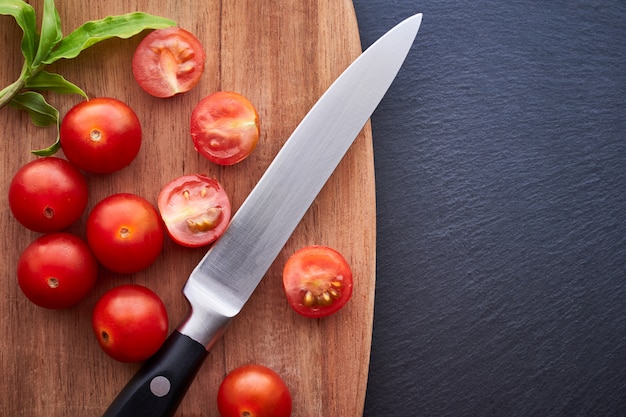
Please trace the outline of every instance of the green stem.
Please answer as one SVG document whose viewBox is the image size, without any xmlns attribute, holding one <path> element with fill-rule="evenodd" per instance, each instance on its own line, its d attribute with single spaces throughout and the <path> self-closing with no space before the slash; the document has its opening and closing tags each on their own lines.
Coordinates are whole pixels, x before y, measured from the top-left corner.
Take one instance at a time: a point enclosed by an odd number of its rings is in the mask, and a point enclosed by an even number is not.
<svg viewBox="0 0 626 417">
<path fill-rule="evenodd" d="M 22 89 L 25 84 L 25 79 L 20 77 L 18 80 L 8 86 L 0 92 L 0 108 L 6 106 Z"/>
<path fill-rule="evenodd" d="M 38 72 L 39 72 L 40 68 L 30 68 L 25 62 L 20 75 L 17 80 L 0 91 L 0 108 L 4 107 L 11 102 L 14 97 L 23 89 L 25 84 L 27 80 Z"/>
</svg>

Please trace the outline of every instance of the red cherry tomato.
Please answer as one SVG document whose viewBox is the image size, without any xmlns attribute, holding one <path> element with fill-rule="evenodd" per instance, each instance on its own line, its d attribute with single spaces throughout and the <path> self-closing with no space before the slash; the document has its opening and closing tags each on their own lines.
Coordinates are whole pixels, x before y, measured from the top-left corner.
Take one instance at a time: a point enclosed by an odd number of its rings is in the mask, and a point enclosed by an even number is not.
<svg viewBox="0 0 626 417">
<path fill-rule="evenodd" d="M 17 274 L 19 287 L 27 298 L 38 306 L 50 309 L 61 309 L 69 307 L 81 301 L 89 292 L 95 284 L 97 278 L 98 266 L 97 262 L 86 243 L 78 237 L 68 233 L 58 232 L 41 236 L 30 244 L 22 253 L 17 264 Z"/>
<path fill-rule="evenodd" d="M 288 387 L 279 375 L 271 369 L 261 365 L 250 364 L 242 366 L 230 372 L 222 382 L 218 391 L 217 404 L 221 417 L 290 417 L 292 408 L 292 400 Z"/>
<path fill-rule="evenodd" d="M 353 283 L 351 270 L 346 260 L 340 253 L 333 249 L 325 246 L 308 246 L 297 251 L 289 258 L 284 267 L 283 274 L 283 287 L 289 303 L 294 310 L 305 317 L 317 318 L 327 316 L 336 312 L 342 308 L 352 296 Z"/>
<path fill-rule="evenodd" d="M 68 160 L 85 171 L 96 173 L 110 173 L 121 169 L 129 165 L 136 157 L 140 149 L 142 138 L 141 124 L 133 110 L 126 104 L 116 99 L 104 97 L 92 99 L 78 104 L 71 109 L 62 120 L 60 130 L 60 140 L 62 149 Z"/>
<path fill-rule="evenodd" d="M 88 200 L 88 188 L 86 179 L 79 170 L 66 160 L 54 157 L 47 157 L 31 161 L 19 169 L 10 183 L 8 196 L 10 208 L 15 218 L 23 225 L 31 230 L 41 233 L 59 231 L 71 225 L 80 218 L 86 207 Z"/>
<path fill-rule="evenodd" d="M 232 165 L 245 159 L 255 149 L 260 133 L 259 117 L 255 108 L 246 98 L 236 93 L 222 91 L 211 94 L 199 102 L 192 112 L 191 121 L 191 134 L 196 150 L 207 159 L 217 164 L 224 165 Z"/>
<path fill-rule="evenodd" d="M 201 175 L 186 175 L 175 179 L 166 185 L 160 192 L 158 198 L 158 207 L 169 235 L 178 244 L 189 247 L 198 247 L 210 244 L 222 235 L 229 224 L 231 213 L 231 205 L 226 193 L 217 180 Z"/>
<path fill-rule="evenodd" d="M 96 257 L 101 264 L 112 271 L 120 273 L 133 273 L 146 268 L 156 260 L 162 251 L 165 233 L 163 224 L 155 208 L 145 199 L 134 194 L 122 193 L 110 196 L 102 200 L 93 208 L 88 217 L 86 227 L 87 241 Z"/>
<path fill-rule="evenodd" d="M 132 71 L 137 82 L 144 91 L 156 97 L 168 97 L 191 90 L 199 81 L 204 70 L 205 54 L 201 43 L 193 34 L 179 27 L 171 27 L 156 30 L 148 34 L 138 46 L 133 56 L 132 63 Z"/>
<path fill-rule="evenodd" d="M 95 336 L 100 346 L 107 355 L 120 362 L 140 362 L 146 360 L 158 350 L 166 339 L 168 331 L 168 316 L 164 304 L 158 295 L 146 287 L 128 284 L 116 287 L 106 292 L 97 302 L 92 313 L 92 325 Z"/>
</svg>

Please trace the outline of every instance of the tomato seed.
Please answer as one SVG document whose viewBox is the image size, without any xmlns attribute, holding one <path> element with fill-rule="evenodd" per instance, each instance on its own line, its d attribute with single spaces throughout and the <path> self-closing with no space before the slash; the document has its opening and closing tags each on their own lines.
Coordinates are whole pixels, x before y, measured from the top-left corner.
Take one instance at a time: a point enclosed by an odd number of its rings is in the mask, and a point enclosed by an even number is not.
<svg viewBox="0 0 626 417">
<path fill-rule="evenodd" d="M 327 292 L 325 292 L 318 296 L 318 301 L 319 305 L 323 306 L 327 306 L 331 304 L 332 304 L 333 300 L 329 293 Z"/>
<path fill-rule="evenodd" d="M 215 207 L 207 209 L 202 215 L 192 219 L 187 219 L 187 223 L 189 227 L 194 233 L 198 232 L 202 232 L 214 229 L 218 225 L 222 215 L 222 209 Z"/>
<path fill-rule="evenodd" d="M 306 293 L 304 294 L 302 302 L 304 306 L 308 307 L 312 307 L 315 303 L 316 302 L 316 298 L 312 293 L 311 291 L 306 291 Z"/>
<path fill-rule="evenodd" d="M 189 65 L 181 65 L 178 70 L 177 73 L 178 74 L 188 74 L 192 73 L 195 69 L 195 66 L 191 64 Z"/>
</svg>

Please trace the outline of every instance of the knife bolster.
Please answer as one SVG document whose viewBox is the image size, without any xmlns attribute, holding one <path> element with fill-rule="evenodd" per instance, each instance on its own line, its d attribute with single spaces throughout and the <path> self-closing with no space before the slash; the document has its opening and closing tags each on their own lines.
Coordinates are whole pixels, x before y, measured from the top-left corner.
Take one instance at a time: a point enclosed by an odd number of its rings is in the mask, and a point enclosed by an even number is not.
<svg viewBox="0 0 626 417">
<path fill-rule="evenodd" d="M 234 316 L 238 314 L 240 310 L 240 306 L 228 301 L 227 297 L 214 294 L 209 291 L 203 286 L 190 279 L 187 282 L 183 291 L 190 305 L 190 314 L 177 328 L 178 332 L 187 336 L 204 346 L 208 352 L 216 341 L 223 335 Z"/>
</svg>

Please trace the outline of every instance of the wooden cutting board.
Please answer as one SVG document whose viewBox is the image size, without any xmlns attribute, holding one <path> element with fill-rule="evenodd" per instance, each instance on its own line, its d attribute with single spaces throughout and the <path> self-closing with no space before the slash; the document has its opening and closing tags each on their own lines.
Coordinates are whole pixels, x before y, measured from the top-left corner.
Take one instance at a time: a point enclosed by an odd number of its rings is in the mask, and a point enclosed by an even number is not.
<svg viewBox="0 0 626 417">
<path fill-rule="evenodd" d="M 85 89 L 90 97 L 112 96 L 128 103 L 141 119 L 144 135 L 140 155 L 129 167 L 110 175 L 87 175 L 90 187 L 89 209 L 105 196 L 120 192 L 136 193 L 155 203 L 160 186 L 183 174 L 204 173 L 217 178 L 230 195 L 234 209 L 238 208 L 297 124 L 321 94 L 361 51 L 354 9 L 350 0 L 243 0 L 231 1 L 209 0 L 182 2 L 172 0 L 94 1 L 63 0 L 57 2 L 65 35 L 87 20 L 139 10 L 172 18 L 182 27 L 196 34 L 206 49 L 206 71 L 200 84 L 191 92 L 167 100 L 147 96 L 133 80 L 130 63 L 133 51 L 145 33 L 129 40 L 111 39 L 95 46 L 74 60 L 58 62 L 51 68 Z M 246 363 L 261 363 L 274 369 L 285 379 L 293 395 L 293 416 L 362 416 L 367 379 L 372 326 L 375 276 L 375 203 L 371 131 L 367 125 L 274 263 L 250 301 L 209 356 L 176 414 L 180 417 L 218 416 L 215 393 L 227 372 Z M 96 300 L 108 289 L 127 282 L 145 285 L 157 292 L 167 305 L 172 330 L 186 316 L 188 308 L 180 289 L 205 250 L 180 248 L 168 240 L 161 258 L 147 270 L 131 275 L 120 275 L 101 269 L 98 284 L 86 300 L 64 311 L 45 310 L 30 303 L 19 290 L 14 270 L 19 253 L 38 235 L 16 223 L 5 200 L 0 216 L 4 236 L 0 253 L 3 283 L 0 287 L 0 375 L 0 415 L 16 417 L 99 416 L 140 365 L 117 363 L 102 353 L 91 332 L 91 312 Z M 281 270 L 288 256 L 303 245 L 324 244 L 340 250 L 352 265 L 356 284 L 352 300 L 338 314 L 318 321 L 300 317 L 289 308 L 281 288 Z M 219 90 L 237 91 L 252 100 L 260 114 L 262 133 L 258 147 L 246 161 L 231 167 L 218 167 L 195 153 L 189 134 L 189 114 L 202 97 Z M 31 126 L 27 116 L 8 107 L 0 110 L 2 168 L 0 193 L 6 197 L 10 180 L 18 168 L 33 158 L 28 149 L 46 147 L 54 141 L 56 130 Z M 0 72 L 0 82 L 3 87 L 17 78 L 23 61 L 19 47 L 22 32 L 10 16 L 0 16 L 0 43 L 4 57 Z M 81 97 L 50 95 L 49 99 L 64 115 Z M 87 212 L 71 231 L 83 237 Z M 29 2 L 41 13 L 43 0 Z"/>
</svg>

